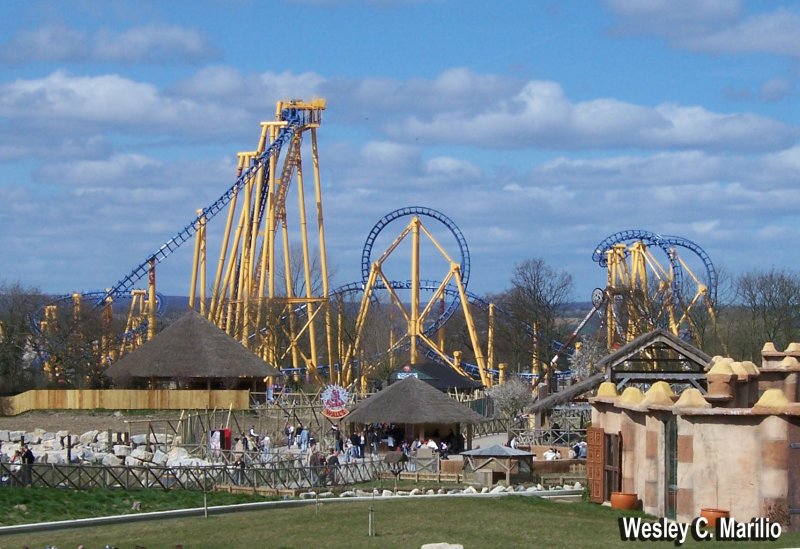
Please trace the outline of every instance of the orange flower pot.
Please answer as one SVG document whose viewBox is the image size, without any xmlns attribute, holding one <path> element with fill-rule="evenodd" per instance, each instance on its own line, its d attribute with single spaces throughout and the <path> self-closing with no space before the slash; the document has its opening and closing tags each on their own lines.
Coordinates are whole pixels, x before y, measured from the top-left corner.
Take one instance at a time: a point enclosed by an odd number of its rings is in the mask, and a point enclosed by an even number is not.
<svg viewBox="0 0 800 549">
<path fill-rule="evenodd" d="M 699 515 L 707 520 L 707 527 L 711 528 L 715 528 L 717 524 L 717 520 L 720 518 L 726 518 L 730 516 L 730 511 L 726 510 L 719 509 L 713 508 L 702 508 Z"/>
<path fill-rule="evenodd" d="M 638 508 L 638 494 L 634 493 L 613 492 L 612 491 L 610 501 L 612 509 L 627 510 L 633 510 Z"/>
</svg>

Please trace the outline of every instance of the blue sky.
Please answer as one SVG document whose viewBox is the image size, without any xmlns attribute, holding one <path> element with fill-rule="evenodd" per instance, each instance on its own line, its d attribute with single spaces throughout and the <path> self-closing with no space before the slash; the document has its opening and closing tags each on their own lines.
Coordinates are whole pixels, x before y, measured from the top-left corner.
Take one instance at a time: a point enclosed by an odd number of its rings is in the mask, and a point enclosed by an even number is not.
<svg viewBox="0 0 800 549">
<path fill-rule="evenodd" d="M 319 133 L 328 250 L 336 285 L 359 280 L 361 249 L 369 231 L 382 216 L 399 207 L 415 205 L 439 209 L 461 228 L 472 253 L 471 291 L 482 294 L 507 289 L 514 265 L 535 256 L 574 275 L 576 299 L 587 299 L 592 288 L 605 285 L 605 273 L 590 259 L 595 246 L 609 235 L 631 228 L 684 237 L 700 244 L 718 267 L 733 275 L 755 268 L 794 268 L 793 243 L 798 241 L 800 162 L 798 88 L 800 69 L 800 8 L 793 2 L 710 0 L 614 0 L 591 2 L 492 2 L 463 0 L 169 1 L 107 2 L 7 1 L 0 6 L 0 281 L 34 285 L 48 292 L 92 291 L 112 286 L 232 184 L 236 151 L 253 149 L 261 120 L 271 119 L 277 99 L 324 97 L 329 102 Z M 167 294 L 188 294 L 191 252 L 188 246 L 159 266 L 159 290 Z M 208 228 L 212 238 L 223 229 L 219 219 Z"/>
</svg>

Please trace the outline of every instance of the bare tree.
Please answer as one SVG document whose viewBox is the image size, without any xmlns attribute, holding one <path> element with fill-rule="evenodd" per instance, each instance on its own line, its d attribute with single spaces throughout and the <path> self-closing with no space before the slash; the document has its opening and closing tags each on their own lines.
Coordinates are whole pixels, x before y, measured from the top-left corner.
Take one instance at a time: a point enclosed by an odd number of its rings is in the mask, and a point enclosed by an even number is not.
<svg viewBox="0 0 800 549">
<path fill-rule="evenodd" d="M 0 286 L 0 382 L 3 392 L 19 392 L 30 388 L 36 383 L 37 372 L 32 364 L 34 358 L 32 345 L 34 316 L 45 300 L 38 289 L 25 287 L 18 283 Z"/>
<path fill-rule="evenodd" d="M 520 333 L 510 345 L 516 349 L 515 354 L 522 353 L 530 358 L 535 353 L 540 368 L 539 375 L 543 374 L 541 366 L 548 363 L 553 353 L 551 345 L 553 341 L 562 340 L 570 331 L 559 321 L 561 312 L 571 295 L 573 283 L 572 276 L 568 273 L 551 267 L 541 258 L 527 260 L 516 266 L 511 280 L 512 288 L 498 296 L 501 305 L 516 317 L 535 328 L 534 340 L 530 334 Z"/>
<path fill-rule="evenodd" d="M 744 310 L 741 319 L 744 323 L 744 329 L 739 331 L 740 343 L 743 358 L 748 357 L 753 360 L 760 356 L 760 350 L 764 342 L 771 341 L 780 347 L 800 339 L 800 278 L 794 271 L 770 269 L 766 272 L 749 272 L 738 277 L 736 281 L 737 301 Z"/>
</svg>

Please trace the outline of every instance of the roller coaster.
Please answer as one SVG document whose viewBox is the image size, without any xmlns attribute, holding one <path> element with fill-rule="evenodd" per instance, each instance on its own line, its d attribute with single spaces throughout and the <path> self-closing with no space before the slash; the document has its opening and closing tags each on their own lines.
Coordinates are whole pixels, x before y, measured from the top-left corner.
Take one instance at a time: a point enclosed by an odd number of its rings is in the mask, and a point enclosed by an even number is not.
<svg viewBox="0 0 800 549">
<path fill-rule="evenodd" d="M 607 270 L 607 284 L 603 294 L 595 299 L 603 299 L 606 342 L 609 349 L 615 348 L 650 330 L 661 327 L 669 329 L 674 335 L 701 342 L 711 336 L 719 340 L 716 324 L 717 274 L 709 255 L 697 244 L 683 237 L 658 234 L 642 230 L 625 230 L 609 236 L 596 246 L 591 259 Z M 659 261 L 653 250 L 663 252 L 665 262 Z"/>
<path fill-rule="evenodd" d="M 57 323 L 56 308 L 71 301 L 73 318 L 79 317 L 83 300 L 103 311 L 104 333 L 108 335 L 113 301 L 131 300 L 126 324 L 121 336 L 104 335 L 99 345 L 100 364 L 106 364 L 155 335 L 156 319 L 163 301 L 155 290 L 155 267 L 194 237 L 194 249 L 189 300 L 191 307 L 270 363 L 315 383 L 332 382 L 365 388 L 367 379 L 381 367 L 395 368 L 406 353 L 409 364 L 433 360 L 489 386 L 504 379 L 505 363 L 495 364 L 494 330 L 499 317 L 510 323 L 535 346 L 539 338 L 536 328 L 469 290 L 470 254 L 464 234 L 450 218 L 435 209 L 420 206 L 400 208 L 382 217 L 369 232 L 361 254 L 361 279 L 329 291 L 317 134 L 326 105 L 323 100 L 277 102 L 274 121 L 262 122 L 255 150 L 238 153 L 234 183 L 212 204 L 196 212 L 197 216 L 108 290 L 62 297 L 46 309 L 40 330 L 46 337 Z M 560 361 L 588 322 L 597 315 L 609 350 L 651 329 L 666 326 L 678 336 L 702 338 L 705 318 L 714 325 L 717 275 L 709 256 L 697 244 L 684 238 L 630 229 L 609 236 L 596 246 L 591 258 L 607 271 L 605 288 L 594 291 L 592 308 L 565 342 L 552 341 L 553 357 L 546 366 L 534 362 L 520 374 L 533 381 L 544 371 L 556 375 Z M 227 213 L 213 283 L 207 284 L 207 224 L 224 209 Z M 466 361 L 461 348 L 446 349 L 444 327 L 456 318 L 463 321 L 469 356 Z M 390 224 L 408 222 L 377 259 L 372 256 Z M 309 155 L 304 138 L 309 135 L 314 199 L 307 202 L 303 157 Z M 421 276 L 422 264 L 435 257 L 445 269 L 431 278 Z M 390 274 L 404 252 L 410 261 L 404 277 Z M 435 235 L 430 223 L 454 243 L 450 252 Z M 148 291 L 133 289 L 148 274 Z M 667 261 L 661 260 L 653 253 L 661 250 Z M 291 187 L 295 188 L 296 200 L 289 200 Z M 422 254 L 421 245 L 432 248 Z"/>
</svg>

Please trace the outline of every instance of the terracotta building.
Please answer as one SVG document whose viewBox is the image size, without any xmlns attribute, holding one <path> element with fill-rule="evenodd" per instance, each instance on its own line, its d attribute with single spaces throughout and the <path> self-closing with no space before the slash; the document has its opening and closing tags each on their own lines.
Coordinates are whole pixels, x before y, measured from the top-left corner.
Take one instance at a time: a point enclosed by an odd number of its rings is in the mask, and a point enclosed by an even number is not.
<svg viewBox="0 0 800 549">
<path fill-rule="evenodd" d="M 611 492 L 636 493 L 645 512 L 689 523 L 704 508 L 725 509 L 737 520 L 747 521 L 755 517 L 766 517 L 794 531 L 800 530 L 800 517 L 792 510 L 800 508 L 800 405 L 798 391 L 800 344 L 794 343 L 779 353 L 771 342 L 762 349 L 762 366 L 721 357 L 710 359 L 704 370 L 705 384 L 694 383 L 679 394 L 674 394 L 669 383 L 658 380 L 658 361 L 645 345 L 640 346 L 638 357 L 650 356 L 653 366 L 646 392 L 631 385 L 618 394 L 620 385 L 608 380 L 600 386 L 592 404 L 592 428 L 588 431 L 589 457 L 587 463 L 591 500 L 597 502 L 609 501 Z"/>
</svg>

